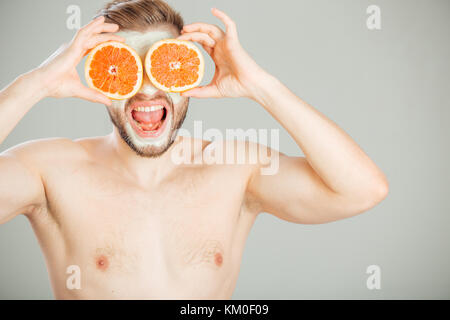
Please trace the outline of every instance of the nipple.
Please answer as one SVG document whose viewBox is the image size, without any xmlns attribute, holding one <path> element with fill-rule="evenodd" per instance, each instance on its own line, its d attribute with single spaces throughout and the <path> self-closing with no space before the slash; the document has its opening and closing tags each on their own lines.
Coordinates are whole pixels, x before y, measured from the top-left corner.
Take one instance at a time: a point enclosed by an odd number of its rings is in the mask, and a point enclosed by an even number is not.
<svg viewBox="0 0 450 320">
<path fill-rule="evenodd" d="M 96 265 L 97 269 L 104 271 L 108 268 L 109 264 L 109 262 L 106 256 L 102 255 L 101 255 L 96 258 Z"/>
<path fill-rule="evenodd" d="M 221 253 L 216 253 L 214 257 L 214 261 L 216 265 L 216 266 L 220 267 L 222 265 L 223 261 L 223 257 Z"/>
</svg>

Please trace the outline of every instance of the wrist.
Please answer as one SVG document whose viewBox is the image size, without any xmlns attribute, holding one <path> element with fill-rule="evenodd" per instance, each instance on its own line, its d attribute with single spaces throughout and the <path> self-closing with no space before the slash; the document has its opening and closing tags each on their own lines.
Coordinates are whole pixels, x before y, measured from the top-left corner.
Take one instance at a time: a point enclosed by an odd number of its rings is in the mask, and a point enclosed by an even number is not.
<svg viewBox="0 0 450 320">
<path fill-rule="evenodd" d="M 23 87 L 24 91 L 23 93 L 29 97 L 35 103 L 50 95 L 48 91 L 48 87 L 45 80 L 45 76 L 42 70 L 38 68 L 28 72 L 18 77 L 19 84 Z"/>
<path fill-rule="evenodd" d="M 275 77 L 268 73 L 264 71 L 254 75 L 253 80 L 251 81 L 249 98 L 262 105 L 265 107 L 269 105 L 269 102 L 271 98 L 271 94 L 273 91 L 278 89 L 280 85 L 282 85 L 280 81 Z"/>
</svg>

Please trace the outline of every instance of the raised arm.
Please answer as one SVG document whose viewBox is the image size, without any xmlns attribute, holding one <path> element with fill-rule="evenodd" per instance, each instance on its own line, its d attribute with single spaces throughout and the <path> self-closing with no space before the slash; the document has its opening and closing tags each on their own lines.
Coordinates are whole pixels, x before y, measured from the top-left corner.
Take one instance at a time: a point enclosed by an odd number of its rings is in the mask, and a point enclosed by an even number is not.
<svg viewBox="0 0 450 320">
<path fill-rule="evenodd" d="M 285 220 L 300 223 L 322 223 L 348 217 L 367 210 L 383 199 L 387 195 L 388 185 L 382 172 L 347 134 L 329 119 L 296 96 L 279 81 L 261 69 L 240 45 L 235 24 L 226 14 L 216 9 L 212 9 L 212 13 L 222 21 L 226 27 L 226 32 L 217 26 L 203 23 L 195 23 L 184 27 L 181 39 L 198 41 L 211 56 L 216 66 L 215 76 L 209 85 L 184 92 L 184 96 L 203 98 L 212 97 L 248 97 L 259 103 L 290 133 L 307 158 L 287 157 L 272 150 L 273 156 L 279 155 L 279 171 L 274 175 L 260 175 L 260 166 L 255 166 L 248 185 L 247 195 L 255 204 L 253 208 L 272 213 Z"/>
<path fill-rule="evenodd" d="M 323 223 L 349 217 L 363 212 L 373 207 L 387 196 L 388 188 L 388 183 L 383 173 L 373 162 L 346 133 L 330 120 L 289 91 L 285 86 L 275 79 L 267 77 L 258 88 L 255 99 L 279 121 L 295 140 L 304 153 L 305 157 L 289 157 L 279 154 L 279 171 L 273 175 L 261 175 L 258 169 L 254 171 L 247 190 L 260 205 L 262 211 L 270 212 L 283 219 L 299 223 Z"/>
<path fill-rule="evenodd" d="M 119 29 L 117 25 L 104 23 L 104 18 L 100 17 L 79 30 L 77 34 L 69 45 L 62 47 L 49 58 L 39 67 L 19 77 L 8 86 L 0 91 L 0 145 L 22 118 L 38 101 L 48 96 L 59 98 L 68 97 L 76 97 L 109 105 L 111 101 L 99 92 L 84 86 L 79 79 L 76 67 L 87 51 L 102 42 L 111 40 L 124 41 L 121 37 L 111 34 Z M 29 150 L 24 146 L 19 146 L 0 153 L 0 224 L 5 222 L 19 214 L 29 214 L 46 204 L 45 192 L 40 175 L 29 157 Z"/>
</svg>

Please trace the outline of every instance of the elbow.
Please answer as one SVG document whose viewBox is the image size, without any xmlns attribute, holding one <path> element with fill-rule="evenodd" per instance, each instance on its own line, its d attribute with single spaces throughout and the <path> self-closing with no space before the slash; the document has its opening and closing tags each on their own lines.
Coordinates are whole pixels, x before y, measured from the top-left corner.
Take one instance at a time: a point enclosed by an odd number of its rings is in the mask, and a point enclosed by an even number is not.
<svg viewBox="0 0 450 320">
<path fill-rule="evenodd" d="M 374 203 L 374 205 L 378 204 L 386 198 L 389 192 L 389 183 L 384 175 L 381 175 L 383 176 L 379 178 L 373 183 L 372 200 Z"/>
<path fill-rule="evenodd" d="M 389 183 L 385 177 L 383 177 L 377 186 L 377 203 L 381 202 L 382 201 L 388 196 L 389 192 Z"/>
<path fill-rule="evenodd" d="M 368 210 L 374 207 L 381 202 L 386 198 L 389 192 L 389 184 L 386 178 L 383 176 L 373 180 L 360 197 L 362 201 L 359 202 L 361 206 L 358 211 L 363 212 Z"/>
<path fill-rule="evenodd" d="M 389 192 L 389 184 L 386 178 L 383 177 L 375 179 L 368 185 L 354 193 L 352 197 L 347 198 L 347 202 L 348 204 L 346 212 L 346 217 L 354 216 L 365 212 L 371 209 L 384 200 L 387 196 Z"/>
</svg>

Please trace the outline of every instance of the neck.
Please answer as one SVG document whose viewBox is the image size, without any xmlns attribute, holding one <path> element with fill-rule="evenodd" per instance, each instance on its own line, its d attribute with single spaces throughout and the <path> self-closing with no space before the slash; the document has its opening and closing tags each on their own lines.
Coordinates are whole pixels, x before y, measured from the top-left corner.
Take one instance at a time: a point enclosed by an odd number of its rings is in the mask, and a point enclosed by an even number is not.
<svg viewBox="0 0 450 320">
<path fill-rule="evenodd" d="M 174 169 L 176 165 L 171 158 L 171 150 L 179 141 L 179 136 L 168 150 L 158 157 L 152 158 L 139 156 L 134 150 L 132 150 L 122 138 L 116 127 L 114 127 L 113 131 L 109 136 L 109 143 L 121 169 L 127 171 L 127 173 L 132 175 L 139 184 L 148 185 L 149 182 L 154 183 L 160 181 Z"/>
</svg>

